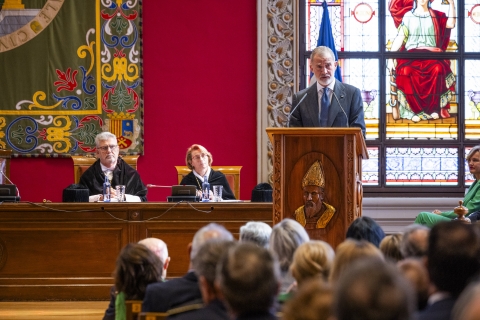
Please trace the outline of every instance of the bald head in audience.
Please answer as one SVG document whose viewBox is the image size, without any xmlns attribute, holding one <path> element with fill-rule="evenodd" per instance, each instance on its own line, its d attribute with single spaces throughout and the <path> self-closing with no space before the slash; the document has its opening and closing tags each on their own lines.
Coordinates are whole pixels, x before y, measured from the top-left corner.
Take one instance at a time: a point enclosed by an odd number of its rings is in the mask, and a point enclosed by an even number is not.
<svg viewBox="0 0 480 320">
<path fill-rule="evenodd" d="M 403 235 L 400 245 L 400 250 L 404 258 L 408 258 L 411 257 L 416 258 L 420 258 L 425 257 L 427 252 L 428 246 L 428 240 L 430 229 L 425 226 L 417 224 L 412 224 L 405 229 Z"/>
<path fill-rule="evenodd" d="M 208 241 L 215 240 L 222 240 L 233 241 L 234 239 L 232 234 L 227 230 L 223 226 L 216 223 L 211 223 L 198 230 L 194 236 L 192 243 L 189 245 L 190 261 L 190 266 L 193 267 L 192 262 L 201 246 Z"/>
<path fill-rule="evenodd" d="M 162 278 L 166 280 L 168 265 L 169 267 L 170 258 L 168 254 L 168 250 L 167 246 L 164 241 L 161 240 L 157 238 L 147 238 L 138 242 L 138 243 L 143 245 L 156 254 L 160 259 L 163 265 Z"/>
</svg>

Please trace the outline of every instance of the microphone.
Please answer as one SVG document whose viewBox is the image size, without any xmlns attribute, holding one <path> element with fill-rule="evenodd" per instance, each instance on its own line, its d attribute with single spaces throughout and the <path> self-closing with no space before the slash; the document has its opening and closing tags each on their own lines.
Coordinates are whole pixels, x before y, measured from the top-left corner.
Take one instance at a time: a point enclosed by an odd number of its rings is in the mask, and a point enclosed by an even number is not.
<svg viewBox="0 0 480 320">
<path fill-rule="evenodd" d="M 347 127 L 349 127 L 349 119 L 347 115 L 338 98 L 333 90 L 332 91 L 332 92 L 340 107 L 347 120 Z"/>
<path fill-rule="evenodd" d="M 4 170 L 0 168 L 0 172 L 10 184 L 15 186 L 17 193 L 17 197 L 20 197 L 20 195 L 18 187 L 7 177 L 3 171 Z"/>
<path fill-rule="evenodd" d="M 288 116 L 287 123 L 287 127 L 289 127 L 290 123 L 290 119 L 293 113 L 296 109 L 306 97 L 308 95 L 308 91 L 300 100 L 295 106 L 289 114 Z"/>
</svg>

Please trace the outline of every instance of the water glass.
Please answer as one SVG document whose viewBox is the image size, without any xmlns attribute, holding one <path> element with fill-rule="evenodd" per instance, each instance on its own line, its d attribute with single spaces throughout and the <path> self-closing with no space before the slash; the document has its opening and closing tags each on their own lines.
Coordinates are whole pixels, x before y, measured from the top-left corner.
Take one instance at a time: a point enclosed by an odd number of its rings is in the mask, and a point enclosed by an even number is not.
<svg viewBox="0 0 480 320">
<path fill-rule="evenodd" d="M 222 201 L 222 196 L 223 186 L 219 185 L 214 185 L 213 188 L 213 201 L 220 202 L 218 201 Z"/>
<path fill-rule="evenodd" d="M 116 188 L 116 195 L 118 202 L 124 202 L 125 200 L 125 185 L 117 185 Z"/>
</svg>

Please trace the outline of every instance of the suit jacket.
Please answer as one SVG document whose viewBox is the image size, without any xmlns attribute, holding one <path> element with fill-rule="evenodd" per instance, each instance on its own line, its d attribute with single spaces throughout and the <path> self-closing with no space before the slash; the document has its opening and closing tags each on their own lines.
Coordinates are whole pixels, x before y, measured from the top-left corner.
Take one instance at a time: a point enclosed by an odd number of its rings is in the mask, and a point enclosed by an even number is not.
<svg viewBox="0 0 480 320">
<path fill-rule="evenodd" d="M 451 313 L 455 303 L 455 298 L 447 298 L 436 302 L 431 305 L 427 306 L 423 311 L 417 314 L 416 320 L 449 320 L 451 316 Z"/>
<path fill-rule="evenodd" d="M 165 282 L 153 283 L 147 286 L 145 297 L 143 301 L 142 310 L 144 312 L 167 312 L 169 309 L 174 308 L 188 302 L 196 300 L 201 300 L 201 294 L 198 283 L 198 279 L 194 272 L 190 272 L 180 278 L 176 278 Z"/>
<path fill-rule="evenodd" d="M 328 115 L 327 127 L 360 127 L 365 137 L 366 128 L 364 118 L 363 101 L 361 95 L 360 90 L 354 86 L 342 83 L 336 80 L 334 88 Z M 304 99 L 293 112 L 290 117 L 290 127 L 320 127 L 319 114 L 319 102 L 316 82 L 313 85 L 305 89 L 294 94 L 292 102 L 292 108 L 295 108 L 300 100 L 307 95 Z"/>
</svg>

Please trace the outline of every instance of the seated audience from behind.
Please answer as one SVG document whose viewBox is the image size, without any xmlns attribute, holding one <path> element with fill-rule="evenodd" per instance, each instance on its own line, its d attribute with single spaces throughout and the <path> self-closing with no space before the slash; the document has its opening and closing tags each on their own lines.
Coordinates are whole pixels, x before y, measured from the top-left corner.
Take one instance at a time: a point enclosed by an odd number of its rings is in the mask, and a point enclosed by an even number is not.
<svg viewBox="0 0 480 320">
<path fill-rule="evenodd" d="M 249 241 L 258 245 L 265 248 L 268 248 L 269 241 L 272 229 L 267 223 L 261 222 L 252 221 L 245 224 L 244 226 L 240 227 L 240 236 L 239 238 L 240 242 L 245 242 Z"/>
<path fill-rule="evenodd" d="M 477 230 L 474 226 L 457 221 L 441 222 L 434 225 L 430 231 L 427 258 L 427 268 L 431 283 L 435 286 L 435 291 L 429 297 L 428 305 L 418 316 L 418 320 L 437 319 L 450 319 L 451 311 L 456 300 L 464 289 L 480 269 L 480 238 Z"/>
<path fill-rule="evenodd" d="M 332 267 L 335 254 L 334 250 L 327 242 L 319 240 L 311 240 L 299 246 L 295 252 L 291 266 L 291 272 L 299 287 L 303 284 L 313 279 L 319 279 L 325 282 L 328 281 L 329 274 Z"/>
<path fill-rule="evenodd" d="M 168 249 L 166 243 L 160 239 L 151 237 L 139 241 L 138 243 L 143 245 L 153 252 L 159 257 L 161 262 L 163 266 L 162 279 L 166 281 L 167 274 L 167 270 L 171 259 L 170 258 L 168 254 Z"/>
<path fill-rule="evenodd" d="M 378 248 L 381 241 L 385 236 L 383 229 L 378 225 L 376 221 L 371 218 L 366 216 L 362 216 L 354 220 L 347 230 L 346 237 L 357 240 L 365 240 L 373 244 Z"/>
<path fill-rule="evenodd" d="M 110 181 L 111 187 L 111 197 L 116 198 L 116 191 L 115 187 L 118 185 L 125 185 L 125 201 L 130 202 L 136 202 L 147 201 L 147 188 L 143 183 L 137 171 L 126 163 L 119 155 L 119 148 L 116 136 L 109 132 L 101 132 L 95 137 L 96 149 L 96 156 L 98 160 L 87 169 L 82 175 L 80 179 L 79 184 L 84 186 L 89 189 L 89 202 L 103 201 L 103 185 L 107 176 Z"/>
<path fill-rule="evenodd" d="M 251 243 L 240 243 L 229 249 L 227 253 L 223 257 L 217 271 L 218 285 L 230 311 L 236 320 L 247 319 L 278 319 L 271 312 L 279 287 L 278 274 L 279 272 L 277 263 L 269 251 Z"/>
<path fill-rule="evenodd" d="M 422 258 L 426 257 L 428 246 L 428 239 L 430 228 L 422 225 L 417 224 L 413 224 L 406 227 L 404 231 L 400 246 L 400 250 L 404 258 Z"/>
<path fill-rule="evenodd" d="M 236 242 L 230 241 L 210 241 L 202 245 L 192 262 L 194 269 L 199 281 L 199 285 L 204 306 L 205 307 L 172 315 L 167 319 L 184 320 L 197 320 L 205 319 L 214 320 L 229 319 L 229 315 L 221 297 L 218 287 L 215 286 L 216 272 L 217 266 L 221 259 L 228 249 L 234 246 Z"/>
<path fill-rule="evenodd" d="M 201 293 L 199 288 L 198 281 L 192 262 L 202 245 L 209 241 L 215 241 L 226 240 L 233 241 L 234 239 L 231 233 L 222 226 L 215 223 L 211 223 L 198 230 L 194 236 L 192 243 L 188 245 L 188 250 L 190 261 L 189 270 L 187 274 L 180 278 L 176 278 L 162 283 L 155 283 L 148 286 L 143 303 L 142 308 L 142 312 L 166 312 L 181 305 L 197 304 L 202 301 Z"/>
<path fill-rule="evenodd" d="M 400 234 L 392 234 L 394 235 L 389 235 L 384 238 L 380 243 L 379 249 L 384 255 L 385 259 L 386 259 L 395 263 L 403 259 L 403 258 L 402 254 L 400 250 L 400 246 L 401 240 L 403 236 Z"/>
<path fill-rule="evenodd" d="M 282 320 L 332 320 L 333 290 L 325 282 L 318 279 L 314 279 L 307 282 L 299 288 L 298 292 L 293 296 L 291 300 L 287 301 L 283 310 Z"/>
<path fill-rule="evenodd" d="M 293 256 L 296 249 L 303 243 L 309 241 L 309 237 L 303 226 L 296 221 L 288 218 L 283 220 L 272 228 L 272 233 L 270 237 L 269 249 L 279 262 L 280 270 L 281 284 L 280 293 L 288 292 L 290 287 L 292 286 L 295 280 L 292 276 L 289 268 L 293 260 Z"/>
<path fill-rule="evenodd" d="M 409 281 L 412 287 L 416 293 L 417 299 L 417 306 L 416 310 L 423 310 L 427 305 L 428 298 L 430 289 L 430 283 L 427 270 L 423 262 L 418 259 L 414 258 L 408 258 L 398 262 L 397 267 L 406 280 Z"/>
<path fill-rule="evenodd" d="M 219 185 L 223 186 L 222 197 L 223 200 L 236 199 L 231 189 L 226 177 L 222 172 L 213 170 L 211 166 L 213 159 L 212 155 L 205 147 L 195 144 L 187 149 L 186 162 L 187 167 L 192 170 L 191 172 L 184 177 L 180 183 L 182 185 L 196 185 L 198 197 L 202 195 L 202 184 L 206 175 L 210 186 L 210 199 L 214 198 L 212 190 L 214 185 Z"/>
<path fill-rule="evenodd" d="M 470 284 L 462 293 L 456 302 L 453 309 L 452 314 L 452 320 L 476 320 L 480 319 L 480 282 L 477 281 Z"/>
<path fill-rule="evenodd" d="M 336 320 L 410 320 L 415 308 L 414 293 L 409 283 L 399 274 L 397 269 L 393 265 L 374 259 L 367 258 L 355 261 L 345 272 L 341 274 L 336 285 L 334 296 L 333 311 Z"/>
<path fill-rule="evenodd" d="M 348 239 L 343 242 L 337 246 L 335 256 L 330 274 L 330 281 L 334 286 L 337 281 L 339 277 L 356 261 L 367 258 L 374 259 L 380 262 L 384 263 L 384 257 L 380 250 L 376 246 L 371 243 L 364 240 L 359 241 L 352 239 Z"/>
<path fill-rule="evenodd" d="M 125 318 L 126 313 L 125 300 L 143 300 L 146 291 L 147 285 L 161 281 L 163 266 L 158 256 L 145 246 L 140 244 L 130 243 L 125 246 L 121 251 L 117 259 L 115 272 L 114 272 L 116 296 L 113 310 L 109 307 L 106 312 L 103 319 L 108 320 L 120 319 Z"/>
</svg>

